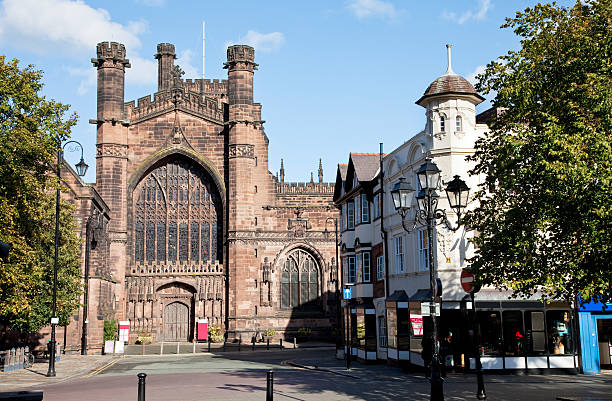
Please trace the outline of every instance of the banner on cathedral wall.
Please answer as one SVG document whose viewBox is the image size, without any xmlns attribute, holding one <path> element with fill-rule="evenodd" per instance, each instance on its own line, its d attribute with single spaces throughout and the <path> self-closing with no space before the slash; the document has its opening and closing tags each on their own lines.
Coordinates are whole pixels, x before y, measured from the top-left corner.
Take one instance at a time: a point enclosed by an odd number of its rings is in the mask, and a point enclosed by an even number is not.
<svg viewBox="0 0 612 401">
<path fill-rule="evenodd" d="M 129 326 L 130 322 L 128 321 L 120 321 L 119 324 L 119 341 L 126 343 L 129 341 Z"/>
<path fill-rule="evenodd" d="M 208 336 L 208 320 L 209 319 L 206 318 L 202 319 L 198 319 L 197 328 L 197 337 L 198 341 L 203 341 L 207 340 Z"/>
<path fill-rule="evenodd" d="M 410 317 L 410 321 L 414 337 L 415 336 L 419 336 L 423 335 L 423 319 L 422 315 L 411 314 Z"/>
</svg>

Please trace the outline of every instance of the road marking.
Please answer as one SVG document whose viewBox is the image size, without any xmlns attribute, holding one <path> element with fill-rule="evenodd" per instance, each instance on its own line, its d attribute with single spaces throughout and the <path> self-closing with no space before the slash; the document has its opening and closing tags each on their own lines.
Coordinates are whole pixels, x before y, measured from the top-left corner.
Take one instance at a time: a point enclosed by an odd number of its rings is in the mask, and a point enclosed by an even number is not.
<svg viewBox="0 0 612 401">
<path fill-rule="evenodd" d="M 84 377 L 88 377 L 86 378 L 92 377 L 98 374 L 99 374 L 113 365 L 119 361 L 123 356 L 122 357 L 111 360 L 110 362 L 97 369 L 93 371 L 89 374 Z"/>
</svg>

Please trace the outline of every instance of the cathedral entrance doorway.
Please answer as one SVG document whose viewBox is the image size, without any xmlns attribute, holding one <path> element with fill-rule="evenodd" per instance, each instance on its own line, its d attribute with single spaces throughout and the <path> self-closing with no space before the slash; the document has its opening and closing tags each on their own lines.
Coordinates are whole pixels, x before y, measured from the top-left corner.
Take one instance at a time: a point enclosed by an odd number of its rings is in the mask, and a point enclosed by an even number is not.
<svg viewBox="0 0 612 401">
<path fill-rule="evenodd" d="M 189 311 L 188 306 L 180 302 L 174 302 L 166 305 L 164 312 L 164 341 L 188 341 L 189 325 Z"/>
</svg>

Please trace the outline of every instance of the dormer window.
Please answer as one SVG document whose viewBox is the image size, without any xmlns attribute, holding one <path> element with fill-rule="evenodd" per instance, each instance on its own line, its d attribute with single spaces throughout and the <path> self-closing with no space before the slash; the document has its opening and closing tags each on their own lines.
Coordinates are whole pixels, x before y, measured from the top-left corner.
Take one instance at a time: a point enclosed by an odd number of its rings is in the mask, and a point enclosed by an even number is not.
<svg viewBox="0 0 612 401">
<path fill-rule="evenodd" d="M 444 116 L 440 116 L 440 132 L 445 132 L 445 120 Z"/>
<path fill-rule="evenodd" d="M 456 130 L 457 132 L 461 132 L 462 130 L 462 118 L 460 116 L 456 116 Z"/>
</svg>

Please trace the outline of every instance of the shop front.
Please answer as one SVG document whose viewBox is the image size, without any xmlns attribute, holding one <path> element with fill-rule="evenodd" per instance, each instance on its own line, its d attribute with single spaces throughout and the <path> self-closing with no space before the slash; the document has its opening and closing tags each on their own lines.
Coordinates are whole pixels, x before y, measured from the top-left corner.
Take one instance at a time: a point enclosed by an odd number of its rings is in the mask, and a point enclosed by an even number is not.
<svg viewBox="0 0 612 401">
<path fill-rule="evenodd" d="M 352 355 L 357 357 L 361 361 L 377 361 L 377 355 L 376 320 L 376 314 L 374 305 L 370 303 L 361 304 L 351 307 L 351 327 L 352 349 Z"/>
<path fill-rule="evenodd" d="M 486 370 L 542 371 L 552 369 L 564 370 L 573 373 L 577 373 L 578 359 L 576 354 L 574 321 L 568 303 L 551 303 L 547 305 L 539 301 L 495 301 L 491 300 L 481 301 L 475 300 L 476 323 L 480 329 L 480 347 L 482 367 Z M 475 365 L 474 358 L 469 358 L 469 367 L 473 370 Z M 473 331 L 468 330 L 468 335 L 473 335 Z"/>
<path fill-rule="evenodd" d="M 582 366 L 583 374 L 600 374 L 602 369 L 607 370 L 611 369 L 612 349 L 612 303 L 605 304 L 596 302 L 589 302 L 579 307 L 579 322 Z"/>
</svg>

